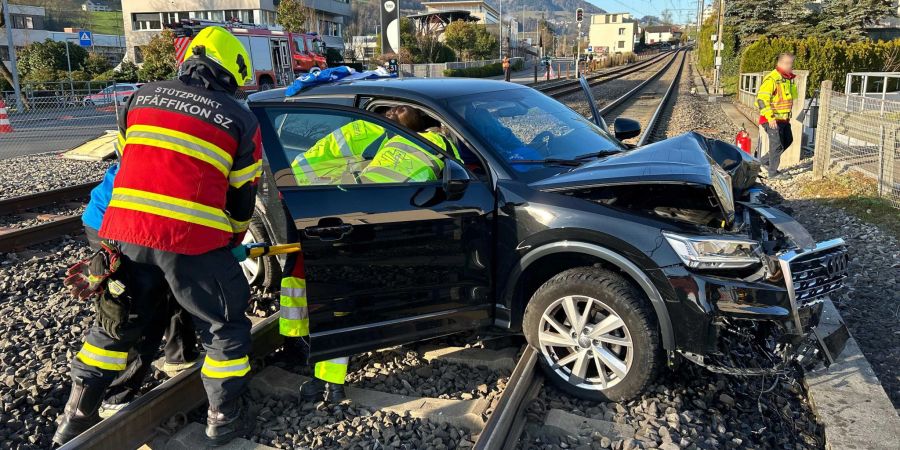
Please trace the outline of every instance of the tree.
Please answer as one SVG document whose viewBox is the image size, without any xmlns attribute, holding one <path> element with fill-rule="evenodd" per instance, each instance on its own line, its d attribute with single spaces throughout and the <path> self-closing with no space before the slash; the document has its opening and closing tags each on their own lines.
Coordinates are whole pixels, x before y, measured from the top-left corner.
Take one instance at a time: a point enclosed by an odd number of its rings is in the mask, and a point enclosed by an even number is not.
<svg viewBox="0 0 900 450">
<path fill-rule="evenodd" d="M 444 42 L 453 49 L 464 59 L 470 58 L 470 53 L 474 45 L 476 37 L 476 32 L 472 24 L 461 20 L 457 20 L 446 26 L 444 32 Z"/>
<path fill-rule="evenodd" d="M 646 15 L 639 19 L 640 23 L 645 25 L 648 26 L 652 26 L 660 23 L 660 21 L 659 17 L 650 15 Z"/>
<path fill-rule="evenodd" d="M 164 80 L 173 78 L 176 74 L 177 70 L 177 64 L 175 58 L 174 35 L 172 31 L 167 29 L 156 35 L 151 39 L 147 46 L 143 48 L 144 61 L 142 66 L 139 71 L 139 79 L 146 82 Z"/>
<path fill-rule="evenodd" d="M 665 9 L 661 11 L 660 22 L 665 25 L 671 25 L 673 22 L 673 15 L 672 11 L 668 9 Z"/>
<path fill-rule="evenodd" d="M 52 74 L 58 71 L 66 73 L 71 65 L 73 71 L 79 69 L 88 57 L 88 52 L 80 46 L 52 40 L 48 38 L 44 41 L 32 43 L 22 49 L 17 58 L 17 68 L 22 79 L 30 81 L 56 81 L 60 79 L 69 79 L 67 74 L 61 77 Z M 54 76 L 54 78 L 44 78 L 49 76 Z M 67 44 L 68 46 L 68 58 L 67 55 Z"/>
<path fill-rule="evenodd" d="M 498 55 L 499 46 L 499 42 L 496 36 L 488 31 L 484 25 L 475 25 L 475 41 L 471 51 L 472 57 L 478 60 L 487 59 L 491 59 Z"/>
<path fill-rule="evenodd" d="M 276 9 L 276 23 L 282 26 L 285 30 L 298 33 L 306 31 L 307 20 L 309 16 L 307 7 L 303 4 L 302 0 L 281 0 Z"/>
<path fill-rule="evenodd" d="M 891 14 L 892 7 L 890 0 L 829 0 L 824 3 L 820 14 L 816 14 L 816 31 L 827 37 L 836 39 L 857 41 L 865 38 L 865 28 L 874 24 L 879 20 Z"/>
<path fill-rule="evenodd" d="M 111 69 L 110 65 L 107 58 L 97 53 L 90 53 L 81 66 L 83 71 L 84 71 L 92 77 L 94 77 Z"/>
</svg>

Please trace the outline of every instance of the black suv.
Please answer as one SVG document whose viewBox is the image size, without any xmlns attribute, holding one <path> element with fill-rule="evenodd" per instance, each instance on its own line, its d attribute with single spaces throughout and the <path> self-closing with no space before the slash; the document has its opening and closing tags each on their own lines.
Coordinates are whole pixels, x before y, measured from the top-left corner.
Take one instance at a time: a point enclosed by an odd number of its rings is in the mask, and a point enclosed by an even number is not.
<svg viewBox="0 0 900 450">
<path fill-rule="evenodd" d="M 619 140 L 637 136 L 640 126 L 624 118 L 614 122 L 615 137 L 606 132 L 599 117 L 589 120 L 559 102 L 528 87 L 496 81 L 465 79 L 386 79 L 332 83 L 311 88 L 287 98 L 283 89 L 250 95 L 249 105 L 261 123 L 268 170 L 250 240 L 303 243 L 311 326 L 311 360 L 318 360 L 485 327 L 523 333 L 539 353 L 548 377 L 568 392 L 590 399 L 626 399 L 646 388 L 664 364 L 686 359 L 716 371 L 746 374 L 777 372 L 799 360 L 809 361 L 839 353 L 846 339 L 846 327 L 826 337 L 816 330 L 824 296 L 840 288 L 848 265 L 843 240 L 815 243 L 799 223 L 764 202 L 755 181 L 760 163 L 735 147 L 690 133 L 633 150 Z M 300 184 L 291 167 L 294 159 L 331 133 L 356 120 L 383 127 L 387 136 L 401 136 L 445 159 L 441 179 L 429 182 L 364 184 L 356 177 L 373 155 L 367 151 L 362 161 L 349 160 L 343 174 Z M 458 161 L 412 131 L 387 120 L 381 113 L 397 105 L 415 106 L 444 128 L 462 155 Z M 254 261 L 246 267 L 253 281 L 278 286 L 279 265 L 275 259 Z"/>
</svg>

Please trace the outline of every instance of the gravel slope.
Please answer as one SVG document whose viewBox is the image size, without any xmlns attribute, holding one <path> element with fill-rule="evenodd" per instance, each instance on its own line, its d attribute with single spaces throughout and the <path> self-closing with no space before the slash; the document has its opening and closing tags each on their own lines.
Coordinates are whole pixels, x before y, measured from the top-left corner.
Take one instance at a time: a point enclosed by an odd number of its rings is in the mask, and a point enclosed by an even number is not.
<svg viewBox="0 0 900 450">
<path fill-rule="evenodd" d="M 0 198 L 7 198 L 56 189 L 71 185 L 100 180 L 111 162 L 107 161 L 97 162 L 80 161 L 64 159 L 58 154 L 52 153 L 39 154 L 41 155 L 26 156 L 4 159 L 0 159 L 0 172 L 13 175 L 0 179 Z"/>
</svg>

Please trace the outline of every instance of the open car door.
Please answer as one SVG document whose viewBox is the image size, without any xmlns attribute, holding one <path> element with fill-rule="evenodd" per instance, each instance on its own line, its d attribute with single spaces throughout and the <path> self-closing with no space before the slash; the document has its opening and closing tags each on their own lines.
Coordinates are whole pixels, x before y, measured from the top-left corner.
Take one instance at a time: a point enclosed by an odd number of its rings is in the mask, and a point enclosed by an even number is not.
<svg viewBox="0 0 900 450">
<path fill-rule="evenodd" d="M 608 128 L 605 121 L 599 112 L 596 101 L 589 83 L 582 74 L 579 78 L 579 82 L 582 89 L 585 94 L 588 105 L 592 115 L 592 121 L 603 129 L 608 131 Z"/>
<path fill-rule="evenodd" d="M 493 302 L 490 295 L 494 196 L 490 184 L 477 179 L 453 158 L 417 134 L 375 114 L 363 110 L 331 104 L 280 102 L 254 102 L 249 105 L 259 119 L 266 156 L 292 225 L 303 248 L 310 329 L 310 362 L 343 356 L 490 325 Z M 437 179 L 397 182 L 374 182 L 366 175 L 387 168 L 381 158 L 378 167 L 370 163 L 381 147 L 398 139 L 409 145 L 443 156 L 443 169 Z M 398 168 L 409 162 L 398 156 L 393 162 Z"/>
</svg>

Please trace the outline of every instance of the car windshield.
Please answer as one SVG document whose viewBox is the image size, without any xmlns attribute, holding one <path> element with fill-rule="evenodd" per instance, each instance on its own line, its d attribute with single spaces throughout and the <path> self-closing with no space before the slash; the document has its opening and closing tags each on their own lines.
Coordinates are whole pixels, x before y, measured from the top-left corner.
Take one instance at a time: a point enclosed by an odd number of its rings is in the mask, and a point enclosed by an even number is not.
<svg viewBox="0 0 900 450">
<path fill-rule="evenodd" d="M 516 89 L 476 94 L 454 98 L 447 101 L 450 107 L 479 137 L 495 154 L 507 162 L 514 171 L 530 181 L 547 177 L 559 172 L 561 167 L 576 166 L 590 160 L 623 151 L 624 147 L 604 130 L 563 104 L 532 89 Z"/>
</svg>

